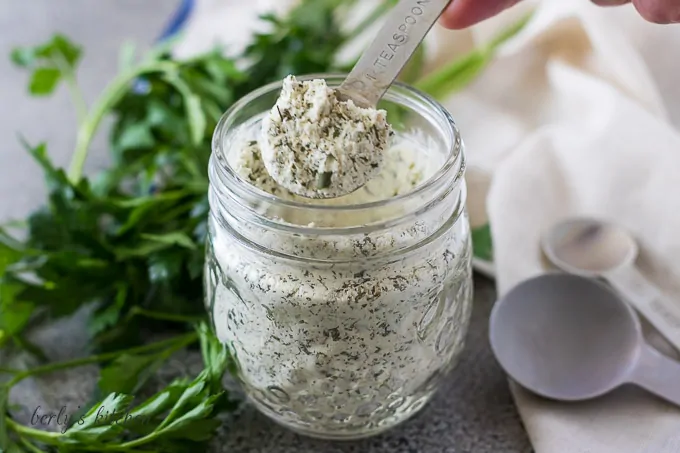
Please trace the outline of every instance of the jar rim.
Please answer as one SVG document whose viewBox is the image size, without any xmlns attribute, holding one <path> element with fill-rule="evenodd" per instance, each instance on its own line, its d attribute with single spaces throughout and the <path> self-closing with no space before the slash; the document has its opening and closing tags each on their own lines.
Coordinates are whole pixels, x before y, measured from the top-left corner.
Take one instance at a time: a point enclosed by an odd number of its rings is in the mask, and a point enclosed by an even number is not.
<svg viewBox="0 0 680 453">
<path fill-rule="evenodd" d="M 216 175 L 227 185 L 234 184 L 245 192 L 247 196 L 259 202 L 274 203 L 279 206 L 322 212 L 346 212 L 366 210 L 384 207 L 417 197 L 431 189 L 442 181 L 452 169 L 459 165 L 464 166 L 461 162 L 464 158 L 462 140 L 457 126 L 451 114 L 439 102 L 429 95 L 408 84 L 398 81 L 394 82 L 383 98 L 388 98 L 393 96 L 392 90 L 394 86 L 407 92 L 417 101 L 428 107 L 438 115 L 446 125 L 446 143 L 451 145 L 443 165 L 426 180 L 410 191 L 393 197 L 363 203 L 336 205 L 312 204 L 284 199 L 269 193 L 251 184 L 242 184 L 243 180 L 230 165 L 222 145 L 225 134 L 238 112 L 254 100 L 272 91 L 281 89 L 283 81 L 279 80 L 268 84 L 252 91 L 238 100 L 222 115 L 215 128 L 212 140 L 212 153 L 218 153 L 225 165 L 215 165 L 220 168 Z M 335 79 L 342 81 L 348 75 L 340 73 L 313 73 L 295 77 L 299 80 L 304 81 L 315 79 L 322 79 L 329 81 Z M 451 184 L 455 184 L 461 176 L 462 172 L 457 171 Z"/>
</svg>

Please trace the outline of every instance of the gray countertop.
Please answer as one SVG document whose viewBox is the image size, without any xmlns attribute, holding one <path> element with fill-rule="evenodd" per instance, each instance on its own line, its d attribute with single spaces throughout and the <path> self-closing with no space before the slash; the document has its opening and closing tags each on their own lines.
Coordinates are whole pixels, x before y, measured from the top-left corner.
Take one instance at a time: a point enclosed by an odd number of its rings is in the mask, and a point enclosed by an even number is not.
<svg viewBox="0 0 680 453">
<path fill-rule="evenodd" d="M 85 55 L 79 78 L 87 99 L 92 100 L 117 71 L 117 51 L 124 41 L 131 40 L 143 47 L 152 41 L 178 3 L 178 0 L 106 0 L 95 2 L 84 0 L 19 2 L 15 0 L 0 0 L 0 138 L 0 222 L 25 216 L 43 200 L 45 193 L 41 172 L 16 141 L 19 131 L 32 143 L 46 142 L 50 154 L 58 165 L 66 165 L 74 144 L 75 116 L 66 92 L 62 89 L 52 98 L 45 100 L 30 99 L 26 94 L 27 75 L 11 66 L 7 57 L 14 46 L 34 44 L 46 40 L 53 32 L 61 31 L 85 46 Z M 435 397 L 418 415 L 384 435 L 358 442 L 330 443 L 302 438 L 270 422 L 248 405 L 226 419 L 224 428 L 214 443 L 214 452 L 249 453 L 350 453 L 531 453 L 531 448 L 512 401 L 506 379 L 492 356 L 487 339 L 487 318 L 495 296 L 492 282 L 482 277 L 475 277 L 475 306 L 466 349 L 458 366 L 451 374 L 448 382 Z M 84 401 L 95 382 L 96 369 L 84 368 L 26 383 L 12 394 L 12 398 L 30 412 L 41 402 L 56 408 Z M 47 329 L 39 338 L 53 357 L 60 359 L 77 352 L 85 337 L 77 332 L 78 317 Z M 86 168 L 91 171 L 106 165 L 105 136 L 96 140 L 93 155 Z M 186 368 L 197 361 L 193 357 L 175 362 Z"/>
</svg>

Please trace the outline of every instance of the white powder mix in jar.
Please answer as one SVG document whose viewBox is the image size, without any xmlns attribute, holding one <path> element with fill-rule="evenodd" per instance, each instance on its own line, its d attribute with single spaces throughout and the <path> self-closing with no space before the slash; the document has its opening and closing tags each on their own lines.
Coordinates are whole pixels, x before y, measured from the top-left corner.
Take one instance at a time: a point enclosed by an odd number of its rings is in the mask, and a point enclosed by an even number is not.
<svg viewBox="0 0 680 453">
<path fill-rule="evenodd" d="M 294 76 L 288 76 L 283 82 L 281 93 L 275 105 L 264 119 L 260 144 L 264 165 L 273 180 L 293 193 L 311 198 L 330 198 L 339 197 L 353 192 L 364 185 L 380 172 L 385 150 L 389 147 L 392 129 L 386 120 L 386 111 L 356 106 L 351 100 L 341 101 L 336 98 L 335 90 L 327 86 L 325 80 L 298 81 Z"/>
<path fill-rule="evenodd" d="M 238 360 L 240 376 L 249 395 L 264 412 L 297 429 L 331 433 L 374 431 L 408 417 L 425 403 L 462 348 L 471 308 L 471 280 L 469 228 L 466 221 L 458 221 L 454 194 L 449 202 L 442 202 L 415 217 L 387 228 L 353 234 L 303 235 L 230 218 L 231 233 L 213 224 L 207 274 L 213 282 L 207 299 L 219 339 L 229 345 Z M 387 199 L 408 193 L 429 178 L 442 164 L 442 156 L 427 155 L 428 140 L 423 136 L 397 134 L 394 144 L 385 151 L 382 168 L 363 187 L 344 197 L 312 201 L 316 204 L 340 206 Z M 229 164 L 244 181 L 285 200 L 304 200 L 276 183 L 267 172 L 256 138 L 259 122 L 242 128 L 230 143 Z M 398 211 L 373 210 L 326 216 L 326 227 L 368 225 Z M 305 213 L 283 206 L 275 211 L 263 207 L 265 217 L 304 227 L 310 222 Z M 257 244 L 255 249 L 247 241 Z"/>
</svg>

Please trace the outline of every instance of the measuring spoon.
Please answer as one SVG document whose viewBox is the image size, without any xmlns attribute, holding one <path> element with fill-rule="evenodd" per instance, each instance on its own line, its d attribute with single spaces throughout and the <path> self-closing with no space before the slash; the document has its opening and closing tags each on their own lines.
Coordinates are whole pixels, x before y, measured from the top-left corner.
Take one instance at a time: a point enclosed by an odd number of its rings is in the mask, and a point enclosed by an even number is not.
<svg viewBox="0 0 680 453">
<path fill-rule="evenodd" d="M 375 39 L 364 52 L 348 76 L 338 88 L 336 92 L 339 98 L 343 100 L 352 99 L 355 104 L 365 108 L 370 107 L 375 108 L 380 100 L 412 56 L 429 31 L 442 14 L 451 0 L 401 0 L 388 14 L 385 23 L 378 33 Z"/>
<path fill-rule="evenodd" d="M 523 387 L 546 398 L 569 401 L 585 400 L 603 395 L 626 383 L 632 383 L 676 405 L 680 405 L 680 364 L 663 355 L 645 342 L 638 316 L 616 293 L 598 281 L 577 275 L 558 273 L 542 275 L 525 281 L 516 286 L 495 304 L 490 317 L 490 339 L 492 350 L 504 371 Z"/>
<path fill-rule="evenodd" d="M 553 227 L 542 239 L 542 247 L 549 260 L 560 269 L 573 274 L 589 277 L 603 277 L 634 306 L 676 349 L 680 350 L 680 312 L 679 301 L 675 302 L 664 295 L 640 273 L 634 265 L 638 252 L 638 245 L 630 233 L 619 226 L 598 220 L 586 218 L 574 218 L 562 222 Z"/>
</svg>

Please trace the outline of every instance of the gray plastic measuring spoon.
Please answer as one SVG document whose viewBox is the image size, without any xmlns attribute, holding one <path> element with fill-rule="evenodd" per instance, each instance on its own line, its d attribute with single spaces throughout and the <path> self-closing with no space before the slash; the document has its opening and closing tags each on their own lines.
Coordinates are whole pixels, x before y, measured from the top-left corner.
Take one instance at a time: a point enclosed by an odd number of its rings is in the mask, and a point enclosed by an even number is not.
<svg viewBox="0 0 680 453">
<path fill-rule="evenodd" d="M 451 0 L 401 0 L 389 13 L 383 26 L 378 33 L 377 37 L 364 52 L 346 79 L 337 89 L 338 97 L 342 99 L 352 99 L 356 105 L 364 107 L 375 107 L 390 86 L 410 59 L 431 28 L 437 21 Z"/>
<path fill-rule="evenodd" d="M 594 219 L 576 218 L 561 222 L 554 227 L 543 237 L 542 246 L 547 257 L 558 267 L 567 272 L 588 277 L 603 277 L 634 306 L 676 349 L 680 349 L 680 301 L 674 302 L 664 295 L 639 272 L 634 265 L 638 252 L 638 246 L 632 235 L 621 227 Z"/>
<path fill-rule="evenodd" d="M 585 400 L 603 395 L 626 383 L 635 384 L 672 403 L 680 406 L 680 364 L 664 356 L 644 341 L 640 322 L 635 312 L 613 291 L 598 281 L 580 276 L 561 273 L 543 275 L 520 283 L 496 303 L 490 316 L 490 339 L 492 349 L 502 367 L 518 384 L 535 393 L 547 398 L 570 401 Z"/>
</svg>

